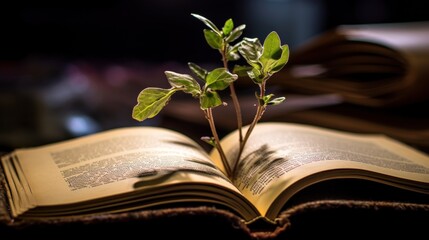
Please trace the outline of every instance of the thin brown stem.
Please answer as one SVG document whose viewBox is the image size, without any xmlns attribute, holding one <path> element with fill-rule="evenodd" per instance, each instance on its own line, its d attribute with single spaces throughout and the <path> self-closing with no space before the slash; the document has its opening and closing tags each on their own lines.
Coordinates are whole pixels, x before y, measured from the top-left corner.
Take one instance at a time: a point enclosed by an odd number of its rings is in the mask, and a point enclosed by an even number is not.
<svg viewBox="0 0 429 240">
<path fill-rule="evenodd" d="M 234 83 L 231 83 L 229 86 L 230 90 L 230 94 L 234 107 L 236 114 L 237 124 L 237 128 L 239 132 L 239 142 L 241 143 L 243 140 L 242 128 L 243 124 L 242 117 L 241 109 L 237 95 L 235 90 Z M 222 58 L 223 64 L 225 69 L 228 70 L 228 64 L 227 55 L 226 50 L 227 52 L 227 47 L 224 47 L 223 51 L 221 51 Z"/>
<path fill-rule="evenodd" d="M 242 142 L 240 142 L 240 146 L 239 151 L 233 165 L 232 171 L 234 176 L 234 173 L 238 164 L 239 160 L 240 159 L 245 146 L 254 128 L 259 121 L 263 115 L 266 109 L 266 104 L 261 104 L 258 100 L 258 106 L 253 120 L 246 132 L 246 134 Z M 262 99 L 265 95 L 265 86 L 266 80 L 269 78 L 265 78 L 262 82 L 259 86 L 260 86 L 260 91 L 259 98 Z"/>
<path fill-rule="evenodd" d="M 241 109 L 238 98 L 235 91 L 234 83 L 231 83 L 229 87 L 230 89 L 231 94 L 230 95 L 233 102 L 234 107 L 236 114 L 237 122 L 237 126 L 239 133 L 239 142 L 241 143 L 243 140 L 242 127 L 243 123 L 242 118 Z"/>
<path fill-rule="evenodd" d="M 243 125 L 241 109 L 237 95 L 235 90 L 234 83 L 229 84 L 230 92 L 230 96 L 232 100 L 236 115 L 237 124 L 237 128 L 239 133 L 239 145 L 240 147 L 239 152 L 243 151 L 242 150 L 243 136 L 242 129 Z M 227 44 L 220 52 L 222 57 L 222 61 L 225 69 L 229 71 L 228 69 L 227 48 Z M 229 170 L 231 171 L 230 177 L 232 177 L 233 172 L 232 172 L 235 167 L 238 163 L 238 160 L 235 160 L 232 164 L 233 168 Z"/>
<path fill-rule="evenodd" d="M 213 109 L 209 108 L 205 110 L 204 111 L 205 115 L 207 120 L 208 120 L 210 127 L 212 133 L 215 141 L 215 146 L 220 156 L 220 157 L 225 169 L 227 177 L 230 178 L 232 173 L 231 172 L 231 168 L 226 157 L 226 156 L 220 143 L 220 139 L 215 126 L 215 123 L 213 115 L 212 110 Z"/>
</svg>

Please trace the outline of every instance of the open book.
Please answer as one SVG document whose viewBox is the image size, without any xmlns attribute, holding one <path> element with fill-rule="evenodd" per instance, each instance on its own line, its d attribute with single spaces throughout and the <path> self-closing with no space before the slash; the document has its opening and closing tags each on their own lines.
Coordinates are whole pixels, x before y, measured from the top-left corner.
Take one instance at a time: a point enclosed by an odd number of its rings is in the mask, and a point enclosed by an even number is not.
<svg viewBox="0 0 429 240">
<path fill-rule="evenodd" d="M 294 195 L 307 188 L 321 182 L 339 179 L 361 179 L 429 197 L 429 157 L 423 153 L 382 135 L 358 135 L 306 125 L 287 123 L 266 122 L 257 125 L 249 140 L 233 179 L 227 179 L 223 173 L 223 167 L 216 150 L 208 153 L 196 142 L 181 133 L 164 128 L 149 126 L 119 128 L 74 139 L 33 148 L 19 149 L 2 156 L 1 161 L 6 180 L 5 187 L 12 217 L 17 219 L 44 218 L 59 218 L 91 214 L 113 213 L 186 204 L 200 204 L 225 208 L 236 214 L 248 223 L 261 219 L 274 223 L 278 215 Z M 222 138 L 222 144 L 230 160 L 236 153 L 237 131 Z"/>
<path fill-rule="evenodd" d="M 429 89 L 429 22 L 406 22 L 402 23 L 386 23 L 359 25 L 342 25 L 315 37 L 291 52 L 292 57 L 287 65 L 280 73 L 273 77 L 273 81 L 289 89 L 311 93 L 338 93 L 351 103 L 373 107 L 400 106 L 429 100 L 429 95 L 427 89 Z"/>
</svg>

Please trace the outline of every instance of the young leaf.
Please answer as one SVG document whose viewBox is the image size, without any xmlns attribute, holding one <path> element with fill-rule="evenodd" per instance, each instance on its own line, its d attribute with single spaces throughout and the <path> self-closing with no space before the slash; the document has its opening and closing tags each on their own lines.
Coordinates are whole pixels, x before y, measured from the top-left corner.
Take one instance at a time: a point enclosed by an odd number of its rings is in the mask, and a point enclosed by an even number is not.
<svg viewBox="0 0 429 240">
<path fill-rule="evenodd" d="M 217 92 L 213 91 L 207 91 L 200 96 L 200 105 L 201 109 L 205 109 L 212 108 L 216 107 L 222 104 L 222 101 L 220 97 Z"/>
<path fill-rule="evenodd" d="M 282 48 L 282 51 L 281 58 L 277 60 L 275 64 L 272 68 L 270 72 L 273 73 L 275 73 L 279 71 L 287 64 L 289 57 L 289 49 L 288 45 L 284 45 L 280 48 Z"/>
<path fill-rule="evenodd" d="M 263 67 L 265 73 L 269 73 L 271 74 L 278 71 L 285 65 L 288 60 L 289 54 L 289 50 L 287 45 L 281 46 L 280 38 L 277 33 L 273 30 L 266 38 L 264 42 L 262 54 L 260 58 L 260 62 L 262 63 Z"/>
<path fill-rule="evenodd" d="M 148 118 L 152 118 L 156 116 L 168 102 L 171 97 L 177 90 L 175 89 L 164 89 L 158 88 L 150 87 L 141 91 L 138 96 L 137 100 L 138 104 L 134 106 L 132 114 L 133 118 L 139 121 L 143 121 Z"/>
<path fill-rule="evenodd" d="M 241 44 L 237 44 L 233 46 L 228 45 L 228 48 L 226 53 L 228 61 L 235 61 L 240 59 L 240 55 L 238 53 L 238 49 L 240 45 Z"/>
<path fill-rule="evenodd" d="M 209 72 L 196 64 L 191 62 L 189 62 L 188 65 L 191 71 L 200 79 L 205 82 L 206 77 L 208 73 Z"/>
<path fill-rule="evenodd" d="M 279 36 L 278 35 L 275 31 L 271 31 L 267 36 L 264 41 L 263 48 L 263 52 L 261 58 L 268 59 L 279 59 L 281 55 L 280 46 L 281 45 Z"/>
<path fill-rule="evenodd" d="M 234 41 L 239 38 L 242 34 L 244 29 L 245 29 L 246 25 L 243 24 L 237 27 L 238 28 L 233 29 L 229 36 L 225 39 L 226 41 L 226 42 L 230 43 Z"/>
<path fill-rule="evenodd" d="M 187 74 L 181 74 L 170 71 L 165 71 L 165 74 L 168 79 L 169 82 L 172 87 L 182 90 L 186 93 L 188 93 L 193 94 L 191 95 L 195 97 L 197 96 L 201 93 L 201 89 L 200 86 L 196 80 L 191 76 Z"/>
<path fill-rule="evenodd" d="M 243 77 L 248 76 L 247 72 L 253 69 L 252 68 L 252 67 L 247 65 L 245 66 L 239 65 L 235 65 L 233 69 L 233 73 L 238 75 L 239 77 Z"/>
<path fill-rule="evenodd" d="M 262 45 L 261 44 L 257 38 L 244 38 L 239 47 L 238 50 L 240 53 L 250 66 L 255 67 L 253 68 L 261 69 L 262 67 L 261 62 L 260 64 L 259 59 L 262 53 L 263 49 Z"/>
<path fill-rule="evenodd" d="M 274 95 L 275 94 L 270 94 L 266 95 L 262 97 L 263 103 L 263 104 L 267 104 Z"/>
<path fill-rule="evenodd" d="M 230 34 L 234 27 L 233 21 L 232 19 L 228 19 L 225 23 L 222 29 L 223 34 L 224 36 L 228 36 Z"/>
<path fill-rule="evenodd" d="M 215 24 L 206 18 L 200 15 L 192 13 L 191 15 L 203 22 L 203 23 L 215 32 L 220 36 L 221 35 L 221 31 L 217 28 Z"/>
<path fill-rule="evenodd" d="M 216 146 L 216 142 L 214 138 L 215 137 L 213 137 L 204 136 L 200 138 L 201 140 L 209 144 L 214 147 Z"/>
<path fill-rule="evenodd" d="M 209 45 L 211 47 L 214 49 L 221 49 L 222 47 L 222 37 L 220 36 L 212 30 L 206 29 L 204 29 L 204 36 L 206 40 L 206 41 Z"/>
<path fill-rule="evenodd" d="M 284 101 L 285 99 L 285 97 L 279 97 L 271 100 L 271 99 L 274 95 L 275 94 L 271 94 L 263 96 L 263 104 L 266 105 L 277 105 Z"/>
<path fill-rule="evenodd" d="M 251 70 L 247 71 L 248 76 L 252 79 L 254 83 L 258 84 L 263 82 L 264 76 L 260 70 L 256 68 L 252 68 Z"/>
<path fill-rule="evenodd" d="M 281 103 L 285 100 L 285 97 L 279 97 L 277 98 L 276 98 L 268 102 L 267 101 L 267 105 L 277 105 Z"/>
<path fill-rule="evenodd" d="M 231 82 L 235 81 L 238 77 L 236 74 L 233 74 L 228 71 L 224 68 L 217 68 L 212 71 L 207 75 L 206 80 L 206 84 L 205 89 L 209 88 L 213 90 L 222 90 L 226 88 L 230 85 Z"/>
</svg>

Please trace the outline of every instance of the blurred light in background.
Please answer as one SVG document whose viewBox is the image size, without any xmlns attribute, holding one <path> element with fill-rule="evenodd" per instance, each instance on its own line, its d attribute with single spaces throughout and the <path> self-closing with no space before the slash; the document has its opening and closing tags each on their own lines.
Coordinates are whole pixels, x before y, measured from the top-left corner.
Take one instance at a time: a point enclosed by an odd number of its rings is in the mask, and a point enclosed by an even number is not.
<svg viewBox="0 0 429 240">
<path fill-rule="evenodd" d="M 131 111 L 139 91 L 148 86 L 165 87 L 166 81 L 164 71 L 170 70 L 189 74 L 186 63 L 191 61 L 202 65 L 219 66 L 219 54 L 208 46 L 204 39 L 203 30 L 206 26 L 189 14 L 196 13 L 205 16 L 221 27 L 228 18 L 233 19 L 236 26 L 246 24 L 245 37 L 258 37 L 262 42 L 270 31 L 278 31 L 283 44 L 288 44 L 292 52 L 308 39 L 328 29 L 341 24 L 354 24 L 429 20 L 425 1 L 409 0 L 252 0 L 174 0 L 145 1 L 137 0 L 124 1 L 116 0 L 107 0 L 102 3 L 84 0 L 66 0 L 62 1 L 41 0 L 28 2 L 14 1 L 4 1 L 0 8 L 1 49 L 0 54 L 0 110 L 2 114 L 0 121 L 0 148 L 5 149 L 42 144 L 111 128 L 143 124 L 160 125 L 160 119 L 151 119 L 142 123 L 131 119 Z"/>
<path fill-rule="evenodd" d="M 86 115 L 80 114 L 71 114 L 68 116 L 66 116 L 65 121 L 65 125 L 68 131 L 75 136 L 81 136 L 100 131 L 100 127 L 95 120 Z"/>
</svg>

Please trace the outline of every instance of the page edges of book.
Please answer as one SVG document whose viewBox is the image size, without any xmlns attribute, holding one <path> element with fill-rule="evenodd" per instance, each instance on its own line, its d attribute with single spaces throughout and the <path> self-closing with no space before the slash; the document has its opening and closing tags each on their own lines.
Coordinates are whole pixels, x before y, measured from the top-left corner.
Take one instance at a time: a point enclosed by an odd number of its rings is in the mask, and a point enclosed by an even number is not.
<svg viewBox="0 0 429 240">
<path fill-rule="evenodd" d="M 40 203 L 45 206 L 49 206 L 51 204 L 49 202 L 43 203 L 37 196 L 41 197 L 40 196 L 39 189 L 32 184 L 32 180 L 42 178 L 47 178 L 39 184 L 44 185 L 47 183 L 51 183 L 55 185 L 59 184 L 64 185 L 63 181 L 59 181 L 64 177 L 60 177 L 58 171 L 60 171 L 57 166 L 52 163 L 53 160 L 47 157 L 48 153 L 53 149 L 67 149 L 74 146 L 78 146 L 82 144 L 88 144 L 87 140 L 95 138 L 90 136 L 69 141 L 65 141 L 46 145 L 33 148 L 19 149 L 14 153 L 18 152 L 19 157 L 23 159 L 18 159 L 18 166 L 23 165 L 21 170 L 16 172 L 23 175 L 20 177 L 8 177 L 16 180 L 20 178 L 30 178 L 29 183 L 28 181 L 29 186 L 25 187 L 23 185 L 23 190 L 27 189 L 28 192 L 35 191 L 36 193 L 36 198 L 39 205 Z M 170 139 L 178 145 L 174 145 L 188 150 L 185 151 L 194 151 L 198 158 L 205 159 L 204 161 L 211 162 L 206 152 L 201 151 L 201 149 L 190 146 L 195 144 L 197 147 L 197 143 L 193 142 L 189 139 L 183 135 L 176 132 L 171 132 L 165 129 L 156 130 L 156 133 L 161 133 L 165 131 L 172 136 L 180 135 L 180 137 L 174 137 Z M 214 172 L 218 171 L 216 180 L 210 180 L 199 177 L 197 177 L 198 181 L 205 184 L 211 183 L 212 184 L 222 186 L 227 189 L 230 189 L 231 192 L 236 192 L 233 194 L 242 194 L 228 181 L 219 181 L 219 178 L 225 178 L 225 176 L 221 174 L 221 171 L 212 169 Z M 50 194 L 68 195 L 64 192 L 58 191 L 54 188 L 48 187 Z M 102 133 L 101 135 L 107 138 L 111 137 L 110 133 L 116 132 L 120 135 L 119 131 L 109 131 L 109 133 Z M 212 166 L 209 167 L 208 163 L 201 162 L 201 167 L 208 168 L 206 167 L 212 168 Z M 190 159 L 192 164 L 200 164 L 198 159 Z M 172 183 L 176 181 L 182 181 L 180 177 L 179 178 L 173 177 L 171 179 Z M 58 204 L 62 205 L 62 200 L 58 202 L 53 201 L 54 205 Z M 253 215 L 255 218 L 257 215 L 247 213 L 247 220 L 250 220 L 248 216 Z M 186 150 L 177 150 L 176 148 L 172 148 L 178 153 Z M 200 176 L 196 173 L 189 172 L 189 174 L 193 174 L 195 176 Z M 56 180 L 52 179 L 52 175 L 57 175 Z M 176 156 L 175 153 L 168 153 L 167 155 Z M 162 154 L 157 154 L 157 158 L 162 158 Z M 245 210 L 251 212 L 256 212 L 252 205 L 253 210 Z M 32 211 L 35 217 L 38 211 Z M 193 154 L 186 153 L 185 156 L 190 156 Z M 133 129 L 124 130 L 133 132 Z M 140 180 L 131 180 L 136 183 Z M 87 199 L 90 199 L 99 195 L 92 195 L 94 196 Z M 47 166 L 45 162 L 50 162 Z M 44 194 L 45 190 L 40 191 Z M 188 181 L 195 181 L 193 180 L 185 180 Z M 96 135 L 96 142 L 98 138 Z M 13 195 L 20 195 L 17 193 Z M 67 205 L 69 203 L 63 202 Z M 150 141 L 154 141 L 152 138 Z M 110 186 L 106 190 L 111 188 Z M 81 141 L 83 139 L 86 141 Z M 66 186 L 60 188 L 65 188 Z M 10 167 L 10 164 L 7 165 Z M 55 172 L 55 174 L 51 173 Z"/>
<path fill-rule="evenodd" d="M 302 131 L 307 131 L 312 134 L 315 133 L 320 134 L 320 136 L 327 137 L 331 136 L 335 139 L 341 140 L 341 138 L 344 138 L 360 142 L 367 144 L 373 144 L 372 148 L 381 150 L 388 149 L 398 154 L 398 150 L 396 145 L 388 147 L 384 142 L 390 143 L 394 142 L 410 152 L 416 153 L 415 149 L 409 147 L 404 144 L 398 143 L 383 135 L 377 134 L 365 134 L 349 133 L 341 131 L 325 129 L 314 126 L 290 123 L 277 123 L 269 122 L 267 123 L 260 123 L 255 129 L 255 131 L 252 136 L 255 139 L 259 139 L 259 142 L 263 143 L 266 141 L 261 138 L 262 134 L 268 135 L 275 132 L 284 134 L 283 140 L 279 140 L 279 142 L 283 143 L 288 141 L 287 137 L 289 129 L 296 129 Z M 387 168 L 380 167 L 383 165 L 376 166 L 368 165 L 362 165 L 364 163 L 356 163 L 356 169 L 359 169 L 363 166 L 368 169 L 368 171 L 380 172 L 381 173 L 385 171 L 391 172 L 385 176 L 390 175 L 407 179 L 421 180 L 428 179 L 428 175 L 424 173 L 420 174 L 416 173 L 413 176 L 402 173 L 400 173 L 399 169 L 392 172 L 393 170 L 387 171 Z M 279 184 L 283 186 L 277 190 L 278 195 L 274 194 L 273 195 L 268 197 L 263 190 L 261 195 L 257 195 L 257 201 L 253 200 L 251 201 L 257 206 L 263 205 L 268 206 L 270 202 L 274 202 L 276 197 L 282 193 L 286 188 L 284 184 Z M 230 147 L 230 141 L 234 141 L 236 131 L 230 135 L 225 137 L 222 143 L 226 146 L 225 151 L 228 155 L 230 154 L 234 155 L 234 150 Z M 299 173 L 294 173 L 295 180 L 289 180 L 289 176 L 281 181 L 292 182 L 296 181 L 301 178 L 295 176 Z M 340 160 L 346 164 L 343 168 L 347 168 L 350 160 Z M 270 188 L 270 194 L 272 194 L 273 188 L 266 184 L 266 188 Z M 252 181 L 264 181 L 264 177 Z M 422 154 L 423 159 L 428 159 L 428 156 Z M 251 175 L 257 175 L 256 173 L 244 172 Z M 366 152 L 358 152 L 361 150 L 357 150 L 357 154 L 363 154 Z M 247 195 L 246 191 L 239 187 L 239 189 Z M 250 144 L 255 144 L 251 139 L 249 139 Z M 273 180 L 272 184 L 276 184 L 277 180 Z M 243 156 L 249 153 L 244 151 Z M 297 169 L 301 169 L 303 167 L 297 167 Z M 267 141 L 268 145 L 271 141 Z M 410 164 L 418 164 L 414 162 Z M 311 153 L 307 151 L 304 153 Z M 320 171 L 319 169 L 314 172 Z M 251 179 L 243 181 L 249 181 Z"/>
</svg>

